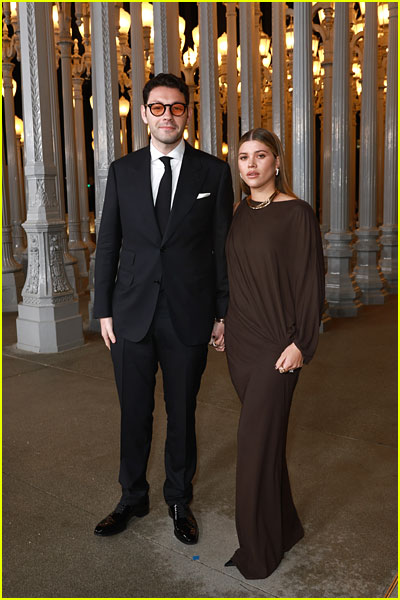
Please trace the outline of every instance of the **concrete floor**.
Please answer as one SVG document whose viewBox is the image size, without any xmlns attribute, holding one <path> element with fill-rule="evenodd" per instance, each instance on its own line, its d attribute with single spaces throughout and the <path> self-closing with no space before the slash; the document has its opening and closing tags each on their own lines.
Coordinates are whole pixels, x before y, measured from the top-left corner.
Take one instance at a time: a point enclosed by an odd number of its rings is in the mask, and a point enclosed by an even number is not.
<svg viewBox="0 0 400 600">
<path fill-rule="evenodd" d="M 120 495 L 117 481 L 119 412 L 109 353 L 97 334 L 86 333 L 84 347 L 55 355 L 36 355 L 16 350 L 15 314 L 5 314 L 3 321 L 3 597 L 336 597 L 383 597 L 397 570 L 397 548 L 396 317 L 397 297 L 386 297 L 385 306 L 363 307 L 356 319 L 335 319 L 321 337 L 318 352 L 312 363 L 304 369 L 295 394 L 288 440 L 288 458 L 294 498 L 305 529 L 305 538 L 287 555 L 275 573 L 265 580 L 246 581 L 235 568 L 226 569 L 223 565 L 237 546 L 234 519 L 234 494 L 236 431 L 240 408 L 228 376 L 225 356 L 211 351 L 198 401 L 197 420 L 199 465 L 195 481 L 193 509 L 202 532 L 197 547 L 186 546 L 176 541 L 162 496 L 165 417 L 160 386 L 158 382 L 153 444 L 149 468 L 151 512 L 147 517 L 132 522 L 124 533 L 104 540 L 93 535 L 94 525 L 114 507 Z"/>
</svg>

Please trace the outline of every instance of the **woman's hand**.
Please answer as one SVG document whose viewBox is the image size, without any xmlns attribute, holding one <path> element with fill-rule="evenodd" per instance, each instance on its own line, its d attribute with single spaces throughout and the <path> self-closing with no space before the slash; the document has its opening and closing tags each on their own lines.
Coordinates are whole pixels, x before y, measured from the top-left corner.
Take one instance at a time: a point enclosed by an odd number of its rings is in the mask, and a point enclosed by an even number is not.
<svg viewBox="0 0 400 600">
<path fill-rule="evenodd" d="M 215 322 L 213 328 L 211 338 L 209 344 L 213 346 L 217 351 L 222 352 L 225 350 L 224 331 L 224 322 Z"/>
<path fill-rule="evenodd" d="M 303 366 L 303 357 L 301 352 L 294 343 L 293 343 L 286 347 L 278 359 L 275 364 L 275 369 L 279 370 L 280 373 L 283 373 L 299 368 Z"/>
</svg>

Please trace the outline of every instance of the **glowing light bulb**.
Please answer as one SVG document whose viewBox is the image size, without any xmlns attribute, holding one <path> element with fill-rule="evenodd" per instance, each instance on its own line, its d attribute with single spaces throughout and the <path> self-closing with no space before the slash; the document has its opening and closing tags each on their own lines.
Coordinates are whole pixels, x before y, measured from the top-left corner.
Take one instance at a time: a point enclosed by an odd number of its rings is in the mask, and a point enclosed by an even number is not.
<svg viewBox="0 0 400 600">
<path fill-rule="evenodd" d="M 192 36 L 194 44 L 198 47 L 199 45 L 199 25 L 197 25 L 192 31 Z"/>
<path fill-rule="evenodd" d="M 224 33 L 218 38 L 218 53 L 222 55 L 220 56 L 226 56 L 227 52 L 227 35 L 228 34 Z"/>
<path fill-rule="evenodd" d="M 145 27 L 152 27 L 153 25 L 153 5 L 147 2 L 143 2 L 142 5 L 142 25 Z"/>
<path fill-rule="evenodd" d="M 19 136 L 23 136 L 23 123 L 22 119 L 15 115 L 15 130 L 17 135 Z"/>
<path fill-rule="evenodd" d="M 122 96 L 119 100 L 119 112 L 121 117 L 125 117 L 128 115 L 130 108 L 130 104 L 128 100 L 124 97 Z"/>
<path fill-rule="evenodd" d="M 129 13 L 122 8 L 120 8 L 119 26 L 120 30 L 121 33 L 128 34 L 131 24 L 131 18 Z"/>
</svg>

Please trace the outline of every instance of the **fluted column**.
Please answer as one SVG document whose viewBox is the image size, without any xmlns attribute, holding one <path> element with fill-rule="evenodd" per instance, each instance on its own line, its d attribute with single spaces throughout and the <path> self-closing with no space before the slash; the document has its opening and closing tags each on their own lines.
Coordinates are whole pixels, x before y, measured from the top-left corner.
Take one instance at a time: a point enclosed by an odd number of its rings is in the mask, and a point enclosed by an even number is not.
<svg viewBox="0 0 400 600">
<path fill-rule="evenodd" d="M 324 60 L 321 65 L 324 69 L 324 74 L 323 81 L 324 85 L 323 92 L 323 115 L 322 119 L 323 123 L 322 150 L 322 176 L 321 181 L 322 203 L 322 221 L 321 230 L 323 234 L 327 233 L 330 228 L 331 178 L 331 146 L 332 124 L 332 74 L 333 52 L 333 5 L 329 4 L 325 9 L 325 17 L 324 24 L 321 28 L 323 35 Z M 348 21 L 346 21 L 346 31 L 348 31 Z M 346 44 L 348 44 L 348 38 L 346 38 Z M 348 78 L 346 74 L 346 80 L 348 83 Z M 349 66 L 349 58 L 347 63 Z M 347 106 L 349 105 L 347 99 Z"/>
<path fill-rule="evenodd" d="M 313 102 L 312 75 L 311 16 L 311 3 L 294 2 L 294 39 L 293 62 L 293 110 L 292 133 L 293 159 L 292 157 L 293 189 L 297 195 L 314 207 L 314 164 L 313 159 L 314 151 Z"/>
<path fill-rule="evenodd" d="M 118 74 L 115 36 L 113 35 L 115 23 L 114 7 L 112 3 L 100 2 L 90 3 L 91 13 L 92 53 L 92 79 L 93 101 L 95 186 L 96 194 L 95 202 L 96 208 L 96 233 L 98 233 L 103 209 L 105 191 L 109 167 L 112 161 L 120 157 L 121 153 L 118 94 Z M 90 329 L 99 330 L 99 322 L 92 317 L 94 294 L 94 274 L 95 252 L 90 255 L 90 296 L 89 311 Z"/>
<path fill-rule="evenodd" d="M 62 235 L 64 227 L 61 208 L 57 200 L 57 174 L 54 151 L 54 129 L 51 114 L 51 80 L 55 73 L 50 73 L 51 58 L 55 53 L 53 28 L 51 18 L 51 3 L 24 2 L 19 5 L 21 36 L 21 68 L 24 93 L 23 98 L 27 191 L 28 213 L 24 226 L 28 241 L 28 273 L 22 293 L 23 300 L 18 307 L 17 330 L 17 348 L 35 352 L 55 352 L 83 345 L 82 320 L 78 310 L 78 303 L 66 276 L 63 261 Z"/>
<path fill-rule="evenodd" d="M 59 13 L 60 28 L 59 43 L 61 57 L 64 135 L 66 180 L 68 213 L 69 242 L 68 247 L 71 254 L 77 259 L 79 275 L 79 285 L 78 292 L 82 292 L 86 289 L 88 282 L 88 251 L 82 240 L 80 219 L 78 185 L 75 127 L 74 111 L 73 107 L 71 51 L 73 43 L 70 33 L 71 18 L 70 13 L 70 3 L 62 2 L 62 9 Z"/>
<path fill-rule="evenodd" d="M 25 237 L 24 231 L 21 226 L 22 221 L 20 192 L 17 162 L 17 152 L 15 130 L 15 115 L 14 100 L 12 88 L 12 75 L 14 68 L 14 64 L 10 61 L 14 58 L 15 51 L 12 40 L 8 39 L 7 26 L 4 24 L 3 35 L 2 58 L 2 68 L 4 99 L 4 121 L 6 136 L 7 158 L 9 187 L 10 207 L 10 213 L 12 232 L 14 254 L 17 261 L 21 261 L 26 248 Z"/>
<path fill-rule="evenodd" d="M 154 30 L 156 33 L 154 41 L 154 66 L 155 76 L 159 73 L 173 73 L 178 76 L 181 74 L 179 50 L 180 50 L 180 43 L 178 23 L 179 17 L 178 7 L 179 3 L 175 2 L 154 2 L 153 6 Z"/>
<path fill-rule="evenodd" d="M 194 101 L 197 86 L 194 80 L 194 76 L 196 68 L 197 58 L 193 65 L 189 65 L 187 66 L 183 65 L 183 69 L 185 81 L 189 89 L 189 107 L 192 111 L 193 116 L 188 120 L 187 127 L 188 135 L 187 139 L 188 143 L 194 146 L 195 142 L 196 133 L 195 132 L 195 115 L 194 117 L 195 99 Z"/>
<path fill-rule="evenodd" d="M 24 172 L 22 160 L 23 152 L 23 145 L 21 142 L 21 134 L 16 132 L 16 139 L 17 161 L 17 165 L 18 175 L 20 194 L 20 198 L 21 206 L 20 204 L 21 216 L 22 222 L 26 220 L 26 204 L 25 191 Z"/>
<path fill-rule="evenodd" d="M 238 122 L 238 113 L 237 90 L 238 83 L 237 68 L 237 8 L 236 3 L 226 2 L 227 38 L 227 132 L 228 154 L 228 162 L 231 169 L 234 185 L 235 201 L 240 200 L 240 192 L 239 175 L 237 163 L 237 155 L 239 135 Z"/>
<path fill-rule="evenodd" d="M 216 156 L 222 157 L 222 139 L 218 82 L 217 41 L 218 34 L 217 29 L 217 19 L 216 4 L 208 2 L 198 3 L 199 17 L 200 47 L 200 142 L 202 150 L 207 152 Z"/>
<path fill-rule="evenodd" d="M 23 147 L 23 142 L 21 142 L 21 136 L 16 132 L 16 139 L 17 161 L 18 177 L 19 181 L 20 199 L 20 207 L 21 225 L 26 219 L 27 212 L 26 205 L 25 183 L 25 179 L 23 161 L 24 152 Z M 20 261 L 25 275 L 26 275 L 27 267 L 28 254 L 27 247 L 25 247 L 22 253 L 18 254 L 17 257 L 18 258 L 17 262 Z M 24 241 L 26 237 L 25 232 L 21 226 L 24 236 Z"/>
<path fill-rule="evenodd" d="M 383 224 L 381 228 L 381 251 L 380 266 L 388 285 L 389 292 L 397 294 L 398 284 L 398 212 L 397 208 L 398 188 L 398 85 L 398 4 L 392 1 L 389 5 L 389 34 L 387 76 L 386 116 L 385 131 L 384 176 L 384 203 Z"/>
<path fill-rule="evenodd" d="M 352 234 L 349 228 L 349 150 L 350 144 L 349 121 L 349 7 L 349 3 L 337 3 L 335 13 L 332 111 L 331 134 L 332 150 L 331 161 L 332 175 L 330 179 L 331 187 L 330 191 L 332 200 L 330 207 L 330 219 L 331 231 L 325 235 L 328 244 L 326 250 L 326 254 L 328 261 L 328 268 L 326 278 L 326 299 L 329 305 L 329 315 L 335 317 L 357 316 L 356 294 L 351 276 L 350 260 L 352 255 L 352 249 L 350 245 L 352 238 Z"/>
<path fill-rule="evenodd" d="M 259 89 L 255 90 L 254 72 L 255 72 L 253 44 L 254 46 L 254 7 L 253 3 L 240 2 L 239 7 L 241 66 L 240 72 L 241 84 L 241 135 L 255 127 L 255 95 L 260 93 Z"/>
<path fill-rule="evenodd" d="M 260 40 L 260 21 L 262 14 L 260 7 L 260 2 L 252 3 L 254 6 L 254 33 L 252 41 L 252 61 L 253 67 L 254 89 L 254 127 L 261 127 L 261 94 L 264 94 L 264 90 L 261 84 L 261 74 L 262 64 L 259 50 Z"/>
<path fill-rule="evenodd" d="M 377 138 L 376 129 L 377 107 L 377 3 L 373 2 L 366 3 L 364 39 L 363 66 L 363 86 L 361 112 L 360 161 L 359 208 L 359 228 L 355 231 L 359 239 L 356 243 L 357 257 L 357 265 L 355 271 L 356 280 L 362 292 L 361 301 L 365 304 L 382 304 L 384 300 L 382 289 L 382 281 L 378 270 L 377 259 L 378 247 L 377 238 L 379 233 L 376 223 L 377 218 L 376 193 L 376 168 L 377 162 L 376 148 Z"/>
<path fill-rule="evenodd" d="M 276 2 L 272 4 L 272 44 L 273 48 L 272 77 L 272 128 L 274 132 L 280 139 L 285 150 L 286 121 L 285 117 L 286 79 L 286 50 L 284 33 L 286 29 L 285 6 L 283 2 Z"/>
<path fill-rule="evenodd" d="M 292 158 L 293 138 L 292 134 L 293 116 L 293 78 L 286 80 L 287 90 L 285 97 L 286 106 L 285 111 L 286 126 L 285 129 L 285 154 L 287 165 L 287 169 L 290 181 L 293 182 L 292 171 Z M 286 78 L 289 74 L 293 74 L 293 49 L 289 49 L 287 52 L 287 71 Z M 285 46 L 286 44 L 286 38 L 285 40 Z"/>
<path fill-rule="evenodd" d="M 349 209 L 350 219 L 350 229 L 354 229 L 356 225 L 356 206 L 357 202 L 356 193 L 356 127 L 356 116 L 357 112 L 356 108 L 355 91 L 355 83 L 353 78 L 351 76 L 350 93 L 349 126 L 350 136 L 350 157 L 349 180 L 349 187 L 350 205 Z"/>
<path fill-rule="evenodd" d="M 5 156 L 3 151 L 2 156 L 2 312 L 14 312 L 18 310 L 18 303 L 24 279 L 22 267 L 13 257 L 13 247 L 10 222 L 9 217 L 9 200 L 7 170 L 7 166 L 5 162 Z"/>
<path fill-rule="evenodd" d="M 55 164 L 58 176 L 56 179 L 56 192 L 57 204 L 60 208 L 60 214 L 64 224 L 62 232 L 63 261 L 67 277 L 70 284 L 74 291 L 74 295 L 78 293 L 79 285 L 79 273 L 77 259 L 68 252 L 68 241 L 65 208 L 64 179 L 63 156 L 63 149 L 61 141 L 60 107 L 58 89 L 57 65 L 56 62 L 58 57 L 55 53 L 48 56 L 49 73 L 50 75 L 49 83 L 50 117 L 52 121 Z M 53 37 L 54 33 L 52 23 L 47 25 L 48 35 Z"/>
<path fill-rule="evenodd" d="M 377 149 L 376 156 L 377 160 L 376 177 L 377 211 L 377 226 L 383 225 L 384 173 L 384 154 L 385 150 L 384 146 L 385 130 L 385 95 L 384 88 L 385 66 L 387 54 L 387 38 L 383 37 L 382 41 L 378 36 L 377 61 L 377 120 L 376 124 L 377 138 Z"/>
<path fill-rule="evenodd" d="M 142 22 L 141 7 L 141 3 L 135 2 L 130 2 L 131 29 L 131 49 L 132 53 L 131 68 L 132 91 L 131 100 L 131 118 L 133 133 L 133 150 L 138 150 L 148 144 L 148 136 L 146 126 L 141 117 L 140 107 L 143 102 L 142 95 L 142 90 L 145 84 L 144 53 L 143 37 L 140 33 L 143 29 Z M 132 34 L 139 31 L 138 35 Z"/>
<path fill-rule="evenodd" d="M 77 176 L 81 233 L 83 243 L 84 243 L 90 254 L 95 250 L 95 245 L 91 238 L 90 230 L 89 207 L 87 180 L 87 168 L 86 157 L 85 134 L 82 87 L 84 81 L 82 77 L 76 76 L 72 78 L 74 104 L 74 116 L 76 140 Z"/>
</svg>

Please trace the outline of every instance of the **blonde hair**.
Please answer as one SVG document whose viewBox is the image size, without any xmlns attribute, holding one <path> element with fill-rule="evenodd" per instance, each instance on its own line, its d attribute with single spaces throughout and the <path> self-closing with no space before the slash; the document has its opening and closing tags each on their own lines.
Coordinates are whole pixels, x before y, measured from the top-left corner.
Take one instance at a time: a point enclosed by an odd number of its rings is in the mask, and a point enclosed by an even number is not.
<svg viewBox="0 0 400 600">
<path fill-rule="evenodd" d="M 255 128 L 244 134 L 240 139 L 238 149 L 238 151 L 243 143 L 254 140 L 259 141 L 270 149 L 275 158 L 279 157 L 279 171 L 278 175 L 275 175 L 275 186 L 277 190 L 294 198 L 297 198 L 290 186 L 287 173 L 283 148 L 280 140 L 276 134 L 263 128 Z M 241 185 L 242 189 L 246 195 L 250 195 L 250 188 L 241 178 Z"/>
</svg>

